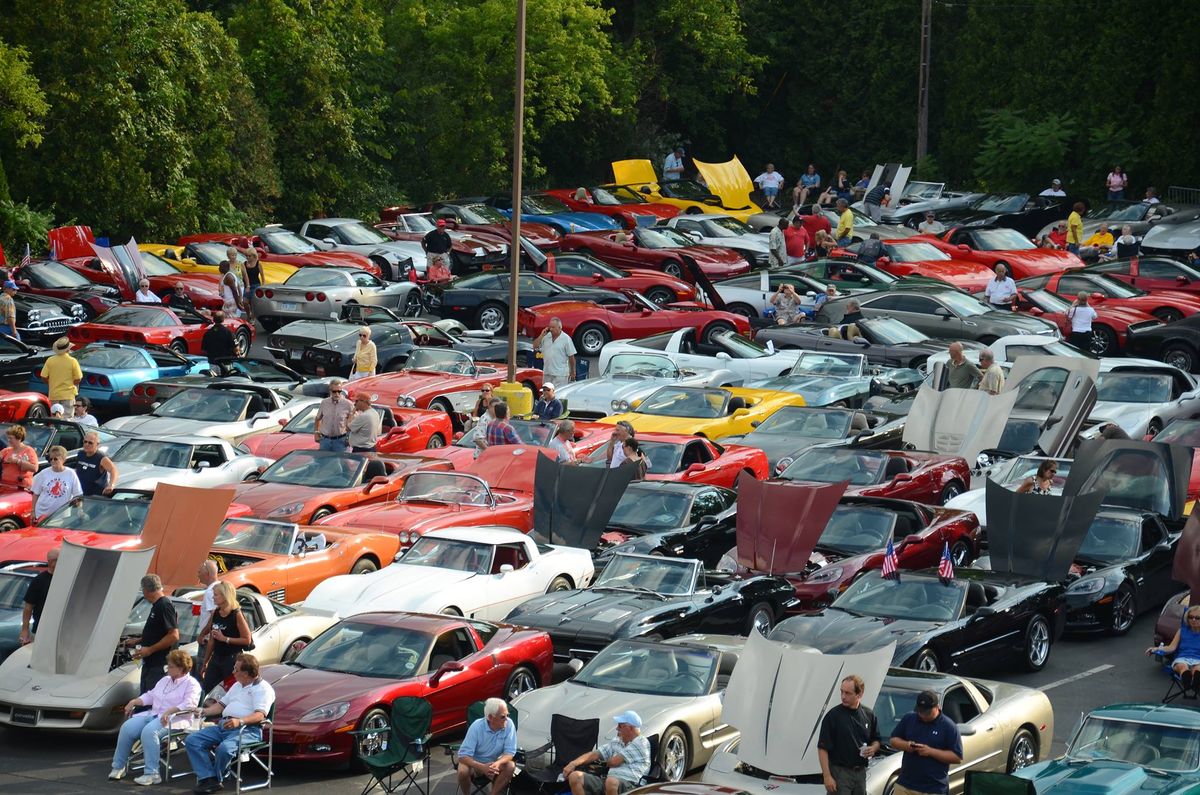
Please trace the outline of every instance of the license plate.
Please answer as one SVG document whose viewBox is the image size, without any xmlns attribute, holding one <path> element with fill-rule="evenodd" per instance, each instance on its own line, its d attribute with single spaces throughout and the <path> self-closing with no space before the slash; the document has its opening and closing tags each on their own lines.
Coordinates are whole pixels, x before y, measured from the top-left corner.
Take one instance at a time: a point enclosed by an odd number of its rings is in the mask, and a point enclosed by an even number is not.
<svg viewBox="0 0 1200 795">
<path fill-rule="evenodd" d="M 37 724 L 37 713 L 36 709 L 20 707 L 14 707 L 12 711 L 12 722 L 16 724 L 28 725 L 32 726 Z"/>
<path fill-rule="evenodd" d="M 300 307 L 298 303 L 286 302 L 280 302 L 279 305 L 281 311 L 298 311 Z"/>
<path fill-rule="evenodd" d="M 288 349 L 288 359 L 297 361 L 301 360 L 303 355 L 303 349 Z"/>
</svg>

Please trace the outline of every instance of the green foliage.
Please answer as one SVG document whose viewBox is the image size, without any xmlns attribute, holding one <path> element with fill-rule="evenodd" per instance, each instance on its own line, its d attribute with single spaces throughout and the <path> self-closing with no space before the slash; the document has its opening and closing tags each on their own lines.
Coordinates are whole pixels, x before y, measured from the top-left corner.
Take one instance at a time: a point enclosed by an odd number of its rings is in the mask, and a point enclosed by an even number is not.
<svg viewBox="0 0 1200 795">
<path fill-rule="evenodd" d="M 36 210 L 24 203 L 17 203 L 10 200 L 0 200 L 0 243 L 6 253 L 10 264 L 15 264 L 23 254 L 26 245 L 30 245 L 32 251 L 39 253 L 44 252 L 47 244 L 47 232 L 54 224 L 53 212 Z"/>
<path fill-rule="evenodd" d="M 981 123 L 984 135 L 976 161 L 976 174 L 994 190 L 1014 190 L 1026 185 L 1034 184 L 1039 180 L 1046 181 L 1045 174 L 1058 174 L 1075 139 L 1077 124 L 1071 114 L 1053 114 L 1034 121 L 1027 120 L 1023 114 L 1006 109 L 988 112 Z"/>
<path fill-rule="evenodd" d="M 49 108 L 36 78 L 30 71 L 29 54 L 24 48 L 11 46 L 0 40 L 0 135 L 11 137 L 19 147 L 35 146 L 42 141 L 42 122 Z"/>
</svg>

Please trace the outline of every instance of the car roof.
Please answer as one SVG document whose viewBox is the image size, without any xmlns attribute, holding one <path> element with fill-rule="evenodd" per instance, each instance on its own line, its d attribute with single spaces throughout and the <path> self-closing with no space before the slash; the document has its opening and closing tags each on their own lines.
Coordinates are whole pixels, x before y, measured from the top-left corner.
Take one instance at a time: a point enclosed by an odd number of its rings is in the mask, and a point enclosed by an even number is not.
<svg viewBox="0 0 1200 795">
<path fill-rule="evenodd" d="M 661 491 L 679 493 L 693 493 L 702 489 L 715 487 L 709 484 L 687 483 L 675 481 L 656 481 L 642 480 L 632 482 L 627 488 L 631 489 Z"/>
<path fill-rule="evenodd" d="M 306 223 L 313 223 L 329 225 L 342 225 L 350 223 L 365 224 L 365 222 L 360 219 L 343 217 L 339 218 L 325 218 L 311 219 Z"/>
<path fill-rule="evenodd" d="M 191 434 L 187 435 L 175 434 L 164 436 L 160 434 L 142 435 L 129 433 L 130 440 L 137 440 L 196 445 L 205 445 L 216 444 L 224 446 L 231 446 L 222 438 Z"/>
<path fill-rule="evenodd" d="M 510 526 L 492 525 L 482 525 L 444 528 L 423 533 L 423 537 L 446 538 L 490 545 L 514 543 L 521 543 L 530 536 Z"/>
<path fill-rule="evenodd" d="M 925 690 L 933 690 L 941 694 L 960 681 L 958 677 L 942 672 L 929 672 L 893 667 L 889 667 L 884 683 L 893 688 L 918 692 Z"/>
</svg>

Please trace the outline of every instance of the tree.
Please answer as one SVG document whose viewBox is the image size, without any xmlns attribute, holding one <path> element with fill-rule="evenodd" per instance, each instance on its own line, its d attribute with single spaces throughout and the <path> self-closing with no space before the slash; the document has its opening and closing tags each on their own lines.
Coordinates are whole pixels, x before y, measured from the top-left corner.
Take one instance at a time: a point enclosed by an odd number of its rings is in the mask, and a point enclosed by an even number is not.
<svg viewBox="0 0 1200 795">
<path fill-rule="evenodd" d="M 37 80 L 30 71 L 28 51 L 23 48 L 11 46 L 0 40 L 0 136 L 6 137 L 18 148 L 38 146 L 42 140 L 42 121 L 49 109 Z M 0 159 L 0 202 L 9 199 L 8 185 L 2 161 Z"/>
</svg>

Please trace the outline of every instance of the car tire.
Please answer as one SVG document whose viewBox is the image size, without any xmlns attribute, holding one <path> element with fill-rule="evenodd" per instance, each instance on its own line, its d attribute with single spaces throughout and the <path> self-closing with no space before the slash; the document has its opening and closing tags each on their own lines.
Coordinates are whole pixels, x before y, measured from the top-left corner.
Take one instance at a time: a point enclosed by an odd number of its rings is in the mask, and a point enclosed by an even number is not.
<svg viewBox="0 0 1200 795">
<path fill-rule="evenodd" d="M 1171 307 L 1160 307 L 1152 312 L 1153 315 L 1164 323 L 1172 323 L 1182 319 L 1184 315 L 1179 310 Z"/>
<path fill-rule="evenodd" d="M 422 313 L 423 309 L 420 292 L 417 288 L 409 291 L 405 298 L 403 305 L 400 309 L 402 316 L 407 317 L 417 317 Z"/>
<path fill-rule="evenodd" d="M 583 356 L 597 356 L 602 348 L 607 344 L 611 337 L 607 329 L 601 323 L 589 322 L 582 325 L 575 331 L 576 347 Z"/>
<path fill-rule="evenodd" d="M 951 546 L 950 551 L 950 556 L 955 567 L 966 567 L 972 562 L 973 556 L 973 550 L 971 544 L 964 539 L 960 539 Z"/>
<path fill-rule="evenodd" d="M 372 559 L 365 557 L 357 560 L 349 573 L 352 575 L 357 575 L 368 574 L 377 571 L 379 567 Z"/>
<path fill-rule="evenodd" d="M 775 619 L 774 612 L 770 604 L 763 602 L 758 602 L 753 605 L 748 613 L 745 628 L 745 634 L 748 636 L 756 628 L 765 636 L 770 630 L 774 624 Z"/>
<path fill-rule="evenodd" d="M 444 398 L 439 398 L 432 401 L 431 402 L 428 409 L 441 411 L 449 415 L 453 416 L 453 406 Z"/>
<path fill-rule="evenodd" d="M 659 741 L 659 764 L 661 780 L 665 782 L 679 782 L 685 778 L 691 767 L 691 759 L 690 744 L 686 735 L 678 725 L 672 725 L 665 730 Z"/>
<path fill-rule="evenodd" d="M 1163 348 L 1162 359 L 1165 363 L 1176 367 L 1187 372 L 1195 372 L 1197 363 L 1197 352 L 1189 346 L 1184 344 L 1171 344 Z"/>
<path fill-rule="evenodd" d="M 1020 728 L 1015 734 L 1010 744 L 1007 761 L 1006 772 L 1010 774 L 1017 770 L 1030 766 L 1038 761 L 1038 742 L 1032 731 L 1026 728 Z"/>
<path fill-rule="evenodd" d="M 1098 325 L 1093 327 L 1092 341 L 1089 345 L 1089 352 L 1097 356 L 1105 356 L 1117 354 L 1119 346 L 1117 334 L 1112 328 L 1104 325 Z"/>
<path fill-rule="evenodd" d="M 726 311 L 743 316 L 749 319 L 759 317 L 759 313 L 754 308 L 748 304 L 742 303 L 732 303 L 726 305 Z"/>
<path fill-rule="evenodd" d="M 1147 434 L 1153 436 L 1162 431 L 1163 427 L 1162 421 L 1158 418 L 1152 418 L 1147 425 Z"/>
<path fill-rule="evenodd" d="M 948 501 L 963 493 L 963 485 L 957 480 L 953 480 L 944 486 L 939 497 L 940 504 L 944 506 Z"/>
<path fill-rule="evenodd" d="M 736 332 L 736 328 L 733 324 L 726 321 L 714 321 L 707 326 L 703 333 L 703 338 L 706 344 L 713 344 L 715 335 L 720 333 L 729 332 Z"/>
<path fill-rule="evenodd" d="M 546 589 L 546 593 L 558 592 L 572 590 L 573 586 L 569 578 L 564 575 L 559 575 L 552 580 Z"/>
<path fill-rule="evenodd" d="M 918 652 L 913 659 L 912 668 L 931 673 L 935 673 L 941 670 L 940 662 L 937 653 L 929 647 L 925 647 Z"/>
<path fill-rule="evenodd" d="M 181 338 L 176 338 L 169 343 L 168 348 L 181 355 L 187 355 L 188 351 L 186 342 Z"/>
<path fill-rule="evenodd" d="M 379 278 L 385 281 L 398 281 L 397 276 L 391 264 L 381 257 L 369 257 L 370 261 L 378 267 L 380 272 Z"/>
<path fill-rule="evenodd" d="M 511 702 L 520 695 L 538 688 L 537 676 L 529 667 L 522 665 L 514 668 L 507 678 L 504 688 L 505 699 Z"/>
<path fill-rule="evenodd" d="M 893 776 L 888 780 L 883 789 L 881 795 L 894 795 L 898 776 Z"/>
<path fill-rule="evenodd" d="M 333 508 L 327 506 L 323 506 L 312 513 L 309 524 L 313 524 L 322 519 L 335 513 Z"/>
<path fill-rule="evenodd" d="M 34 403 L 29 408 L 24 416 L 25 419 L 37 419 L 46 418 L 48 415 L 48 411 L 45 405 L 38 403 Z"/>
<path fill-rule="evenodd" d="M 659 306 L 663 306 L 673 302 L 676 298 L 675 293 L 666 287 L 656 286 L 648 289 L 645 294 L 646 298 Z"/>
<path fill-rule="evenodd" d="M 439 449 L 445 447 L 446 442 L 441 433 L 433 433 L 427 441 L 426 449 Z"/>
<path fill-rule="evenodd" d="M 480 329 L 497 334 L 501 333 L 507 325 L 507 308 L 498 302 L 490 301 L 480 305 L 475 314 L 475 322 Z"/>
<path fill-rule="evenodd" d="M 21 521 L 14 517 L 5 517 L 4 519 L 0 519 L 0 533 L 10 532 L 21 528 L 23 525 Z"/>
<path fill-rule="evenodd" d="M 294 640 L 286 646 L 281 662 L 285 663 L 295 659 L 304 646 L 311 642 L 311 638 L 301 637 Z"/>
<path fill-rule="evenodd" d="M 1049 658 L 1052 643 L 1049 623 L 1045 617 L 1039 614 L 1031 619 L 1024 633 L 1024 667 L 1031 672 L 1036 672 L 1042 670 Z"/>
<path fill-rule="evenodd" d="M 357 761 L 360 756 L 373 756 L 384 750 L 384 745 L 389 738 L 390 717 L 384 709 L 377 707 L 366 712 L 358 725 L 358 731 L 379 730 L 379 734 L 359 736 L 355 738 L 356 748 L 352 758 Z M 356 767 L 363 767 L 359 762 Z"/>
<path fill-rule="evenodd" d="M 251 339 L 250 332 L 245 329 L 240 329 L 234 336 L 234 349 L 236 358 L 243 359 L 249 356 L 251 348 Z"/>
<path fill-rule="evenodd" d="M 683 272 L 683 267 L 681 262 L 677 260 L 667 260 L 662 263 L 662 268 L 665 273 L 676 278 L 682 278 Z"/>
<path fill-rule="evenodd" d="M 1109 635 L 1120 636 L 1127 634 L 1133 625 L 1137 615 L 1137 605 L 1136 594 L 1131 586 L 1127 583 L 1123 583 L 1113 597 L 1111 622 L 1107 630 Z"/>
</svg>

